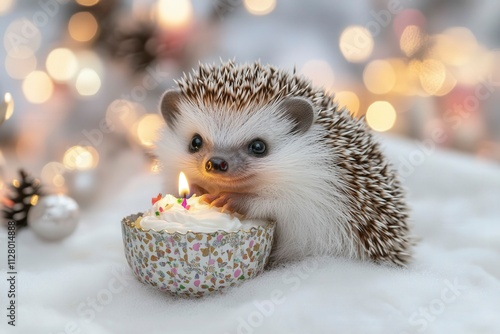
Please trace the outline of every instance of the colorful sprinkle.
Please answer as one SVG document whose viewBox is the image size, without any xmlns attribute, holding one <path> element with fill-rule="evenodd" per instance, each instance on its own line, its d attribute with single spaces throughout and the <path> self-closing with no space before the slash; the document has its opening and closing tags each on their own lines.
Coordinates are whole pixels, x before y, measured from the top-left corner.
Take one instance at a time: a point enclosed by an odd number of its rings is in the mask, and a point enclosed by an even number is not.
<svg viewBox="0 0 500 334">
<path fill-rule="evenodd" d="M 160 192 L 157 197 L 153 198 L 152 199 L 152 205 L 153 205 L 158 201 L 162 199 L 162 195 Z"/>
<path fill-rule="evenodd" d="M 163 212 L 164 211 L 163 207 L 159 207 L 159 212 Z"/>
<path fill-rule="evenodd" d="M 155 212 L 156 216 L 160 216 L 160 212 L 157 211 Z"/>
<path fill-rule="evenodd" d="M 177 201 L 177 203 L 180 203 L 178 204 L 182 203 L 183 199 L 182 198 L 178 198 Z"/>
</svg>

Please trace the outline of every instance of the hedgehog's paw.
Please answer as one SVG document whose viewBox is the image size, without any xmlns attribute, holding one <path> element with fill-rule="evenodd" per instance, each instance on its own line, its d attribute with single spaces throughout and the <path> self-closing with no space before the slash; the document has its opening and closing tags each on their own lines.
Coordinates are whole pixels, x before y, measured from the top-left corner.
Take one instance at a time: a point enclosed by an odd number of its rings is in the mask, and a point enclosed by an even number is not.
<svg viewBox="0 0 500 334">
<path fill-rule="evenodd" d="M 200 201 L 203 201 L 210 204 L 211 207 L 217 207 L 221 208 L 221 211 L 224 212 L 245 214 L 245 202 L 246 196 L 245 194 L 230 192 L 223 192 L 215 195 L 211 194 L 205 194 L 200 197 Z"/>
</svg>

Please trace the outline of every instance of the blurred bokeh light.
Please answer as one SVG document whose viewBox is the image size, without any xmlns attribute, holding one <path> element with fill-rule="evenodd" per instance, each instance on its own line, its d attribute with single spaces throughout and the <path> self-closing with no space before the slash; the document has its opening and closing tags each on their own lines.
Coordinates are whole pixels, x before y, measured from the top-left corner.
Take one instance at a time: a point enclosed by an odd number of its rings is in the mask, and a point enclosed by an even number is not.
<svg viewBox="0 0 500 334">
<path fill-rule="evenodd" d="M 0 15 L 3 15 L 9 12 L 12 8 L 14 4 L 14 0 L 2 0 L 0 3 Z"/>
<path fill-rule="evenodd" d="M 37 68 L 37 60 L 34 54 L 32 54 L 26 58 L 17 58 L 10 56 L 12 55 L 7 54 L 5 60 L 5 68 L 7 73 L 11 78 L 16 79 L 22 79 L 26 78 L 26 76 Z"/>
<path fill-rule="evenodd" d="M 384 60 L 375 60 L 366 65 L 363 74 L 363 80 L 366 87 L 370 92 L 377 94 L 384 94 L 390 92 L 393 88 L 396 82 L 396 76 L 395 72 L 393 68 L 389 62 Z"/>
<path fill-rule="evenodd" d="M 39 104 L 43 103 L 49 100 L 53 93 L 54 88 L 53 83 L 51 79 L 47 73 L 42 71 L 33 71 L 24 79 L 22 87 L 25 96 L 28 101 L 32 103 Z"/>
<path fill-rule="evenodd" d="M 187 0 L 159 0 L 157 7 L 157 14 L 158 20 L 161 25 L 167 29 L 174 29 L 184 27 L 189 23 L 192 18 L 193 14 L 193 10 L 192 6 L 191 1 Z"/>
<path fill-rule="evenodd" d="M 93 39 L 96 35 L 99 27 L 96 18 L 89 12 L 80 12 L 73 15 L 70 19 L 68 25 L 68 30 L 71 37 L 75 40 L 79 42 L 87 42 Z"/>
<path fill-rule="evenodd" d="M 249 13 L 256 15 L 264 15 L 268 14 L 273 11 L 276 6 L 276 0 L 244 0 L 243 2 L 245 7 Z"/>
<path fill-rule="evenodd" d="M 390 2 L 309 2 L 298 0 L 216 0 L 204 1 L 182 0 L 92 0 L 54 1 L 54 15 L 43 9 L 47 2 L 4 0 L 0 4 L 3 50 L 0 54 L 0 113 L 3 117 L 0 132 L 0 154 L 9 161 L 0 165 L 10 176 L 15 168 L 26 165 L 46 183 L 62 192 L 75 190 L 74 174 L 100 171 L 104 175 L 114 168 L 112 163 L 121 155 L 141 155 L 147 162 L 143 170 L 159 172 L 151 150 L 164 121 L 158 111 L 160 97 L 165 90 L 175 87 L 175 81 L 200 63 L 217 63 L 231 59 L 241 63 L 259 60 L 308 78 L 314 87 L 322 87 L 335 103 L 366 123 L 372 130 L 419 140 L 429 140 L 437 129 L 446 134 L 446 139 L 435 145 L 466 152 L 475 157 L 500 161 L 500 117 L 498 112 L 500 67 L 499 37 L 495 30 L 500 3 L 490 0 L 481 3 L 465 2 L 407 2 L 393 9 Z"/>
<path fill-rule="evenodd" d="M 142 116 L 137 123 L 136 133 L 140 143 L 146 147 L 152 147 L 155 141 L 159 135 L 159 131 L 164 124 L 164 120 L 160 115 L 156 114 L 147 114 Z"/>
<path fill-rule="evenodd" d="M 345 28 L 340 37 L 339 44 L 340 50 L 344 56 L 346 60 L 356 63 L 362 62 L 368 59 L 372 53 L 374 46 L 374 42 L 369 30 L 363 27 L 359 26 L 350 26 Z"/>
<path fill-rule="evenodd" d="M 376 101 L 369 106 L 366 115 L 366 120 L 368 124 L 373 130 L 381 132 L 387 131 L 393 127 L 395 123 L 397 115 L 395 110 L 393 106 L 389 102 L 385 101 Z"/>
<path fill-rule="evenodd" d="M 77 3 L 83 6 L 92 6 L 96 5 L 99 1 L 100 0 L 76 0 Z"/>
<path fill-rule="evenodd" d="M 99 161 L 99 155 L 97 151 L 93 147 L 89 146 L 85 147 L 81 146 L 75 146 L 70 148 L 64 153 L 63 162 L 64 166 L 68 169 L 71 170 L 75 169 L 80 170 L 86 170 L 91 169 L 96 167 Z"/>
<path fill-rule="evenodd" d="M 99 76 L 94 69 L 87 68 L 83 68 L 78 74 L 76 80 L 76 88 L 79 94 L 83 96 L 88 96 L 95 95 L 99 90 L 101 86 L 101 80 Z"/>
<path fill-rule="evenodd" d="M 348 91 L 341 91 L 336 93 L 335 92 L 335 97 L 339 106 L 342 107 L 346 107 L 353 116 L 356 116 L 359 110 L 360 102 L 358 97 L 354 92 Z"/>
<path fill-rule="evenodd" d="M 78 62 L 76 57 L 73 52 L 69 49 L 65 48 L 58 48 L 51 51 L 48 56 L 46 61 L 46 65 L 47 71 L 52 78 L 57 81 L 66 81 L 72 78 L 75 74 L 77 70 L 78 66 Z"/>
</svg>

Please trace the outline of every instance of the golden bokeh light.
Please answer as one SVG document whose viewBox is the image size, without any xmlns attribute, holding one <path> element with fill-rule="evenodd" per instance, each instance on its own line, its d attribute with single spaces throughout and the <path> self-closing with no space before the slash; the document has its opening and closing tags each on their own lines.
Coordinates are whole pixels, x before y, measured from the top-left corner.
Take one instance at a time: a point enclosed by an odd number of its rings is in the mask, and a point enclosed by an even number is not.
<svg viewBox="0 0 500 334">
<path fill-rule="evenodd" d="M 22 85 L 22 89 L 25 96 L 28 101 L 32 103 L 38 104 L 43 103 L 50 99 L 53 93 L 54 88 L 53 83 L 51 79 L 47 73 L 42 71 L 33 71 L 25 78 Z"/>
<path fill-rule="evenodd" d="M 490 52 L 483 47 L 478 47 L 475 51 L 471 58 L 465 63 L 460 66 L 450 68 L 456 79 L 460 84 L 472 86 L 478 84 L 483 80 L 489 76 L 495 71 L 496 64 L 498 64 L 498 60 L 494 58 L 494 53 Z"/>
<path fill-rule="evenodd" d="M 445 77 L 443 83 L 439 89 L 433 94 L 436 96 L 444 96 L 451 92 L 456 86 L 457 85 L 457 81 L 455 77 L 450 71 L 446 69 L 445 72 Z"/>
<path fill-rule="evenodd" d="M 310 60 L 304 64 L 300 71 L 300 73 L 309 78 L 315 86 L 322 87 L 327 90 L 331 88 L 334 82 L 334 73 L 332 68 L 326 61 L 320 60 Z"/>
<path fill-rule="evenodd" d="M 99 0 L 76 0 L 77 3 L 83 6 L 87 6 L 88 7 L 96 5 L 98 2 L 99 4 Z"/>
<path fill-rule="evenodd" d="M 123 99 L 117 99 L 112 102 L 108 107 L 106 111 L 106 122 L 112 127 L 114 131 L 119 132 L 125 132 L 130 129 L 140 116 L 146 113 L 145 109 L 141 104 L 127 100 Z"/>
<path fill-rule="evenodd" d="M 454 27 L 446 30 L 441 34 L 433 36 L 433 46 L 434 44 L 433 52 L 437 58 L 447 65 L 456 66 L 461 66 L 472 60 L 474 55 L 477 51 L 478 45 L 477 41 L 473 33 L 469 29 L 462 27 Z"/>
<path fill-rule="evenodd" d="M 78 12 L 71 17 L 68 24 L 68 30 L 71 37 L 75 40 L 79 42 L 87 42 L 93 39 L 96 35 L 99 27 L 96 18 L 89 12 Z"/>
<path fill-rule="evenodd" d="M 420 64 L 419 77 L 422 89 L 429 95 L 435 95 L 442 87 L 445 81 L 446 77 L 446 68 L 443 63 L 437 60 L 433 59 L 426 59 Z"/>
<path fill-rule="evenodd" d="M 387 131 L 393 127 L 396 121 L 397 116 L 394 108 L 389 102 L 385 101 L 376 101 L 369 106 L 366 115 L 366 119 L 367 123 L 372 129 L 376 131 L 383 132 Z"/>
<path fill-rule="evenodd" d="M 392 90 L 396 82 L 396 74 L 393 68 L 389 62 L 385 60 L 374 60 L 368 64 L 365 68 L 363 72 L 363 80 L 366 87 L 370 92 L 377 94 L 386 94 Z"/>
<path fill-rule="evenodd" d="M 406 56 L 411 57 L 422 47 L 425 41 L 426 36 L 422 31 L 420 27 L 413 25 L 408 25 L 404 30 L 401 36 L 400 41 L 400 49 Z"/>
<path fill-rule="evenodd" d="M 52 180 L 51 179 L 53 185 L 59 188 L 64 186 L 65 182 L 65 178 L 64 177 L 62 174 L 57 174 L 59 175 L 55 175 Z"/>
<path fill-rule="evenodd" d="M 101 86 L 101 80 L 99 76 L 94 69 L 87 68 L 83 68 L 79 73 L 77 77 L 75 85 L 76 89 L 81 96 L 91 96 L 96 94 L 99 90 Z"/>
<path fill-rule="evenodd" d="M 58 48 L 51 51 L 48 56 L 46 62 L 46 67 L 49 74 L 54 80 L 63 82 L 69 80 L 74 76 L 76 72 L 78 67 L 78 63 L 77 59 L 75 55 L 71 50 L 64 48 Z"/>
<path fill-rule="evenodd" d="M 252 14 L 255 15 L 266 15 L 270 13 L 275 9 L 276 5 L 276 0 L 244 0 L 244 5 L 247 11 Z"/>
<path fill-rule="evenodd" d="M 27 75 L 35 70 L 37 66 L 37 60 L 34 54 L 32 54 L 28 57 L 23 59 L 24 58 L 15 58 L 7 54 L 5 61 L 5 68 L 7 73 L 11 78 L 16 79 L 24 79 Z"/>
<path fill-rule="evenodd" d="M 70 170 L 88 170 L 96 167 L 99 161 L 99 156 L 97 151 L 93 147 L 89 146 L 73 146 L 67 150 L 64 154 L 63 159 L 63 163 L 66 168 Z"/>
<path fill-rule="evenodd" d="M 416 59 L 412 59 L 407 66 L 407 80 L 410 85 L 410 89 L 406 95 L 415 95 L 425 97 L 430 96 L 426 91 L 422 89 L 421 79 L 421 75 L 424 71 L 424 62 Z"/>
<path fill-rule="evenodd" d="M 31 57 L 40 47 L 42 40 L 42 36 L 39 28 L 32 22 L 25 18 L 18 19 L 9 24 L 5 30 L 3 42 L 4 42 L 4 47 L 8 55 L 11 57 L 19 59 L 25 59 Z"/>
<path fill-rule="evenodd" d="M 3 0 L 1 1 L 0 2 L 0 16 L 8 13 L 12 9 L 14 2 L 14 0 Z"/>
<path fill-rule="evenodd" d="M 345 106 L 354 117 L 358 112 L 359 110 L 360 102 L 358 97 L 354 92 L 348 91 L 341 91 L 336 93 L 335 94 L 335 99 L 341 108 Z"/>
<path fill-rule="evenodd" d="M 423 62 L 419 60 L 415 59 L 412 59 L 408 64 L 408 77 L 411 78 L 419 78 L 419 76 L 422 70 L 423 66 Z"/>
<path fill-rule="evenodd" d="M 156 8 L 156 16 L 158 21 L 160 25 L 166 29 L 176 29 L 186 27 L 190 22 L 192 20 L 193 12 L 192 4 L 190 0 L 159 0 L 158 4 Z"/>
<path fill-rule="evenodd" d="M 158 114 L 146 114 L 138 121 L 136 131 L 138 140 L 143 146 L 148 147 L 152 147 L 157 139 L 159 135 L 159 131 L 162 127 L 164 125 L 164 121 L 162 117 Z"/>
<path fill-rule="evenodd" d="M 393 92 L 404 95 L 412 95 L 415 85 L 413 81 L 416 81 L 418 85 L 418 77 L 416 77 L 412 80 L 409 74 L 409 68 L 406 60 L 399 58 L 390 58 L 392 59 L 387 59 L 393 70 L 396 78 L 394 86 L 392 90 Z"/>
<path fill-rule="evenodd" d="M 373 51 L 374 43 L 373 38 L 369 31 L 365 28 L 360 26 L 350 26 L 345 28 L 340 37 L 339 44 L 340 50 L 347 61 L 356 63 L 364 61 L 369 58 Z"/>
<path fill-rule="evenodd" d="M 4 103 L 6 104 L 6 108 L 5 117 L 4 115 L 5 120 L 9 120 L 12 116 L 14 111 L 14 101 L 12 96 L 11 93 L 7 92 L 4 96 Z"/>
</svg>

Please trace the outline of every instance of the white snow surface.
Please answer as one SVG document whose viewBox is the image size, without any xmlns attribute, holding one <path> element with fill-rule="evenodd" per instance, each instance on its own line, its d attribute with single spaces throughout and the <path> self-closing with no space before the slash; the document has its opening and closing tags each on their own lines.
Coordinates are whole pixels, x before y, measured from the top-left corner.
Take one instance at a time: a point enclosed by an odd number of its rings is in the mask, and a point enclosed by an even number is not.
<svg viewBox="0 0 500 334">
<path fill-rule="evenodd" d="M 405 185 L 408 189 L 414 232 L 421 240 L 416 248 L 414 262 L 405 270 L 333 258 L 313 258 L 268 271 L 256 278 L 228 291 L 201 299 L 178 299 L 137 282 L 124 257 L 120 223 L 121 217 L 147 208 L 151 197 L 160 190 L 161 176 L 141 174 L 129 180 L 123 180 L 121 188 L 98 205 L 83 211 L 77 232 L 61 242 L 47 242 L 40 240 L 29 230 L 22 230 L 17 237 L 17 314 L 16 327 L 7 326 L 7 308 L 6 230 L 0 229 L 0 255 L 1 333 L 325 333 L 500 333 L 500 167 L 459 154 L 432 149 L 426 153 L 414 143 L 393 138 L 383 138 L 383 145 L 388 155 L 403 172 Z M 404 161 L 414 161 L 412 168 Z"/>
</svg>

